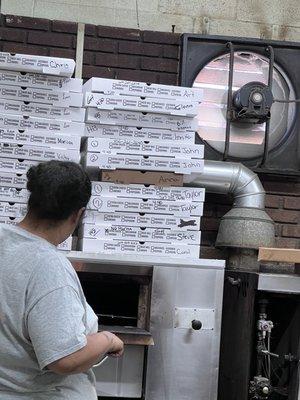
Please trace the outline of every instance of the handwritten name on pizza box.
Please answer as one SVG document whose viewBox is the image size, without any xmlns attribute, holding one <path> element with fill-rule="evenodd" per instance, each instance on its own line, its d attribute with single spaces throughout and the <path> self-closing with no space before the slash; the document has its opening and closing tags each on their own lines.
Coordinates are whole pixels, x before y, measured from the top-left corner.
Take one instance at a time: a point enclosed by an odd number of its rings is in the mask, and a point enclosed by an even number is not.
<svg viewBox="0 0 300 400">
<path fill-rule="evenodd" d="M 93 169 L 97 168 L 105 170 L 126 169 L 153 171 L 169 172 L 173 172 L 181 174 L 189 174 L 194 172 L 201 173 L 204 167 L 204 160 L 179 159 L 164 157 L 149 157 L 129 155 L 108 155 L 97 153 L 87 153 L 82 160 L 85 167 L 89 169 Z"/>
<path fill-rule="evenodd" d="M 203 216 L 203 202 L 195 202 L 191 203 L 180 201 L 157 200 L 147 199 L 124 198 L 108 197 L 92 196 L 87 206 L 87 210 L 95 210 L 101 212 L 130 212 L 164 214 L 187 217 L 192 216 Z"/>
<path fill-rule="evenodd" d="M 27 183 L 27 179 L 26 174 L 18 174 L 11 172 L 10 173 L 6 172 L 1 172 L 0 170 L 0 187 L 8 187 L 22 189 L 26 188 Z"/>
<path fill-rule="evenodd" d="M 0 127 L 20 129 L 21 130 L 35 130 L 41 132 L 48 132 L 61 133 L 65 134 L 68 133 L 74 135 L 78 135 L 82 136 L 84 132 L 84 123 L 69 121 L 60 120 L 54 119 L 47 119 L 35 117 L 21 115 L 7 114 L 0 114 Z"/>
<path fill-rule="evenodd" d="M 24 217 L 27 211 L 27 205 L 25 204 L 20 203 L 2 202 L 1 200 L 0 205 L 0 216 L 15 217 Z"/>
<path fill-rule="evenodd" d="M 198 128 L 198 120 L 195 118 L 189 118 L 181 116 L 153 113 L 148 113 L 120 110 L 100 110 L 89 106 L 86 110 L 86 123 L 96 123 L 104 125 L 120 125 L 136 127 L 167 129 L 175 131 L 190 131 L 195 132 Z"/>
<path fill-rule="evenodd" d="M 186 231 L 200 231 L 200 217 L 179 217 L 170 215 L 139 213 L 127 213 L 129 212 L 122 213 L 118 212 L 114 213 L 104 213 L 96 211 L 86 210 L 82 218 L 83 223 L 94 224 L 98 225 L 127 226 L 146 228 L 159 228 Z"/>
<path fill-rule="evenodd" d="M 76 150 L 57 149 L 44 147 L 32 146 L 22 145 L 6 144 L 0 143 L 0 157 L 5 158 L 12 158 L 29 160 L 44 161 L 56 160 L 61 161 L 67 161 L 80 162 L 80 153 Z"/>
<path fill-rule="evenodd" d="M 180 99 L 162 99 L 127 96 L 123 96 L 86 92 L 84 98 L 84 107 L 95 107 L 102 110 L 122 110 L 146 112 L 175 115 L 191 117 L 195 117 L 198 113 L 199 109 L 199 102 L 184 101 Z"/>
<path fill-rule="evenodd" d="M 204 156 L 204 146 L 199 144 L 188 144 L 169 142 L 136 141 L 125 139 L 116 139 L 94 138 L 87 138 L 85 149 L 89 152 L 98 152 L 102 154 L 129 154 L 134 155 L 157 156 L 161 156 L 174 157 L 188 159 L 202 159 Z"/>
<path fill-rule="evenodd" d="M 84 84 L 83 89 L 84 92 L 95 92 L 107 94 L 120 95 L 150 97 L 166 99 L 180 98 L 181 99 L 199 102 L 203 99 L 203 90 L 198 88 L 182 87 L 178 86 L 154 84 L 132 81 L 121 80 L 101 78 L 91 78 Z"/>
<path fill-rule="evenodd" d="M 22 72 L 30 72 L 71 77 L 74 71 L 75 67 L 75 61 L 70 59 L 53 57 L 40 56 L 20 54 L 15 54 L 4 52 L 0 52 L 0 69 L 17 71 Z"/>
<path fill-rule="evenodd" d="M 0 173 L 7 173 L 26 174 L 26 173 L 31 166 L 35 166 L 39 163 L 38 161 L 26 160 L 21 159 L 3 158 L 0 157 Z"/>
<path fill-rule="evenodd" d="M 83 96 L 81 93 L 69 92 L 58 92 L 40 89 L 34 88 L 11 86 L 0 85 L 0 98 L 5 99 L 24 101 L 47 104 L 54 106 L 67 107 L 73 106 L 74 107 L 82 107 L 83 100 Z"/>
<path fill-rule="evenodd" d="M 32 102 L 11 100 L 0 99 L 0 112 L 6 114 L 18 114 L 23 115 L 34 116 L 42 118 L 57 119 L 63 120 L 80 122 L 84 122 L 85 116 L 85 108 L 67 107 L 58 107 L 45 104 L 41 104 Z"/>
<path fill-rule="evenodd" d="M 21 189 L 10 187 L 0 187 L 0 201 L 4 201 L 18 203 L 26 203 L 28 199 L 29 195 L 29 192 L 25 189 Z"/>
<path fill-rule="evenodd" d="M 168 229 L 158 228 L 146 228 L 122 226 L 108 226 L 88 224 L 82 224 L 79 230 L 79 238 L 94 238 L 99 240 L 108 239 L 126 240 L 155 242 L 176 243 L 190 244 L 199 245 L 201 238 L 201 231 L 176 231 Z"/>
<path fill-rule="evenodd" d="M 113 170 L 111 171 L 102 171 L 101 176 L 101 180 L 105 182 L 109 182 L 121 184 L 142 184 L 155 185 L 163 187 L 174 186 L 183 186 L 183 175 L 173 173 L 163 172 L 140 171 L 124 170 Z"/>
<path fill-rule="evenodd" d="M 85 252 L 113 254 L 130 254 L 153 255 L 157 255 L 178 258 L 199 258 L 200 246 L 159 243 L 155 243 L 126 241 L 100 240 L 84 238 L 84 239 L 79 240 L 79 249 Z"/>
<path fill-rule="evenodd" d="M 34 146 L 40 146 L 54 148 L 60 148 L 74 150 L 80 151 L 81 141 L 80 136 L 75 136 L 59 134 L 49 133 L 41 133 L 33 131 L 27 131 L 11 129 L 0 128 L 0 141 L 4 143 L 21 144 L 29 145 Z"/>
<path fill-rule="evenodd" d="M 204 202 L 205 192 L 205 188 L 181 187 L 165 187 L 131 184 L 128 185 L 124 184 L 116 184 L 105 182 L 92 181 L 92 195 L 107 197 L 130 197 L 144 199 L 150 199 L 171 200 L 175 201 L 198 202 Z"/>
<path fill-rule="evenodd" d="M 103 138 L 120 139 L 135 139 L 144 141 L 148 140 L 160 142 L 175 142 L 187 144 L 195 144 L 195 132 L 184 132 L 171 131 L 166 129 L 148 128 L 141 128 L 125 126 L 106 125 L 92 124 L 86 123 L 84 136 L 89 137 Z"/>
<path fill-rule="evenodd" d="M 79 78 L 71 78 L 59 76 L 40 74 L 27 72 L 23 72 L 4 70 L 0 70 L 0 85 L 9 85 L 27 87 L 38 88 L 48 90 L 56 91 L 75 92 L 82 93 L 83 84 L 83 80 Z"/>
</svg>

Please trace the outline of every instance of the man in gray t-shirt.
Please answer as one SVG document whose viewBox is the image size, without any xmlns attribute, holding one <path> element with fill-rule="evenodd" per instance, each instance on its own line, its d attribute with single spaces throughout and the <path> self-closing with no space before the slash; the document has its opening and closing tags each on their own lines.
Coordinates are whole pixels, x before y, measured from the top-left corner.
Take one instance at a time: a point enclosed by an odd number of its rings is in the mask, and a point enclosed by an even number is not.
<svg viewBox="0 0 300 400">
<path fill-rule="evenodd" d="M 87 304 L 76 273 L 66 257 L 47 241 L 31 234 L 20 228 L 14 227 L 0 226 L 0 383 L 0 400 L 16 400 L 16 394 L 10 392 L 18 392 L 23 393 L 22 400 L 60 399 L 81 400 L 85 399 L 92 400 L 97 399 L 94 384 L 94 377 L 91 369 L 85 373 L 67 376 L 59 375 L 45 369 L 47 365 L 86 346 L 86 335 L 97 332 L 98 324 L 97 317 Z"/>
<path fill-rule="evenodd" d="M 30 168 L 27 174 L 27 188 L 30 193 L 28 204 L 28 211 L 24 219 L 16 226 L 0 226 L 0 400 L 97 400 L 93 374 L 91 368 L 106 354 L 116 357 L 122 356 L 124 347 L 122 341 L 110 332 L 98 332 L 98 322 L 96 316 L 86 301 L 78 278 L 72 266 L 65 256 L 56 249 L 57 245 L 62 242 L 73 233 L 90 198 L 91 192 L 91 183 L 87 175 L 79 165 L 69 162 L 50 161 Z"/>
</svg>

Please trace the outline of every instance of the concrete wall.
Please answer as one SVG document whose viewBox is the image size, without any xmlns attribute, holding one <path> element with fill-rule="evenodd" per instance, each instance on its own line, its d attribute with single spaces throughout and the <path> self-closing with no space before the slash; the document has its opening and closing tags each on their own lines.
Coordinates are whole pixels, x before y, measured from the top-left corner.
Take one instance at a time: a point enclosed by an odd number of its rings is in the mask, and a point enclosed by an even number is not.
<svg viewBox="0 0 300 400">
<path fill-rule="evenodd" d="M 169 32 L 187 32 L 217 34 L 267 38 L 286 40 L 300 41 L 300 13 L 299 0 L 173 0 L 1 0 L 1 13 L 69 21 L 84 22 L 99 25 L 155 30 Z"/>
</svg>

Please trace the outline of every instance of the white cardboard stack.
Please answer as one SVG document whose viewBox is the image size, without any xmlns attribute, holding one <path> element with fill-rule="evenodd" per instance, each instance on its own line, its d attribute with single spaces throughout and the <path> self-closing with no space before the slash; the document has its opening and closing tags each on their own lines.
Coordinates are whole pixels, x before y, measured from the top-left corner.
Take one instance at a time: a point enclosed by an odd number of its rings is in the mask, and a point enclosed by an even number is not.
<svg viewBox="0 0 300 400">
<path fill-rule="evenodd" d="M 26 189 L 26 172 L 32 165 L 51 160 L 80 161 L 80 155 L 81 137 L 84 131 L 85 110 L 82 106 L 83 99 L 82 88 L 82 80 L 71 78 L 75 67 L 75 61 L 68 59 L 4 53 L 0 53 L 0 223 L 15 224 L 26 214 L 26 204 L 28 197 L 28 193 Z M 72 246 L 72 238 L 70 238 L 59 247 L 69 251 Z"/>
<path fill-rule="evenodd" d="M 143 171 L 149 174 L 155 173 L 163 175 L 188 174 L 203 171 L 203 146 L 195 144 L 196 119 L 199 103 L 202 98 L 202 91 L 197 89 L 96 78 L 92 78 L 83 86 L 84 96 L 84 105 L 87 106 L 83 163 L 93 178 L 98 178 L 100 170 L 108 175 L 113 172 L 125 174 L 126 170 Z M 198 258 L 200 247 L 200 220 L 203 213 L 204 190 L 196 188 L 174 187 L 166 187 L 138 184 L 120 184 L 109 182 L 109 176 L 106 182 L 93 182 L 92 196 L 79 231 L 79 249 L 85 251 L 92 252 L 159 255 L 164 256 Z"/>
</svg>

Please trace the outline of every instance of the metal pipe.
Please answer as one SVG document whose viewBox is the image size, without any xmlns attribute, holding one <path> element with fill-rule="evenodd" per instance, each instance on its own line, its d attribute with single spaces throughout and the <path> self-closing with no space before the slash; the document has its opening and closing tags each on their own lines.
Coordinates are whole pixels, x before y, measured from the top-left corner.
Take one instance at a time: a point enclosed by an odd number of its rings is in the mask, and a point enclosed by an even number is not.
<svg viewBox="0 0 300 400">
<path fill-rule="evenodd" d="M 234 198 L 233 207 L 240 207 L 264 209 L 265 205 L 265 191 L 257 175 L 241 163 L 239 163 L 205 160 L 203 172 L 199 174 L 184 175 L 184 183 L 188 186 L 204 187 L 209 192 L 213 193 L 232 194 Z"/>
</svg>

